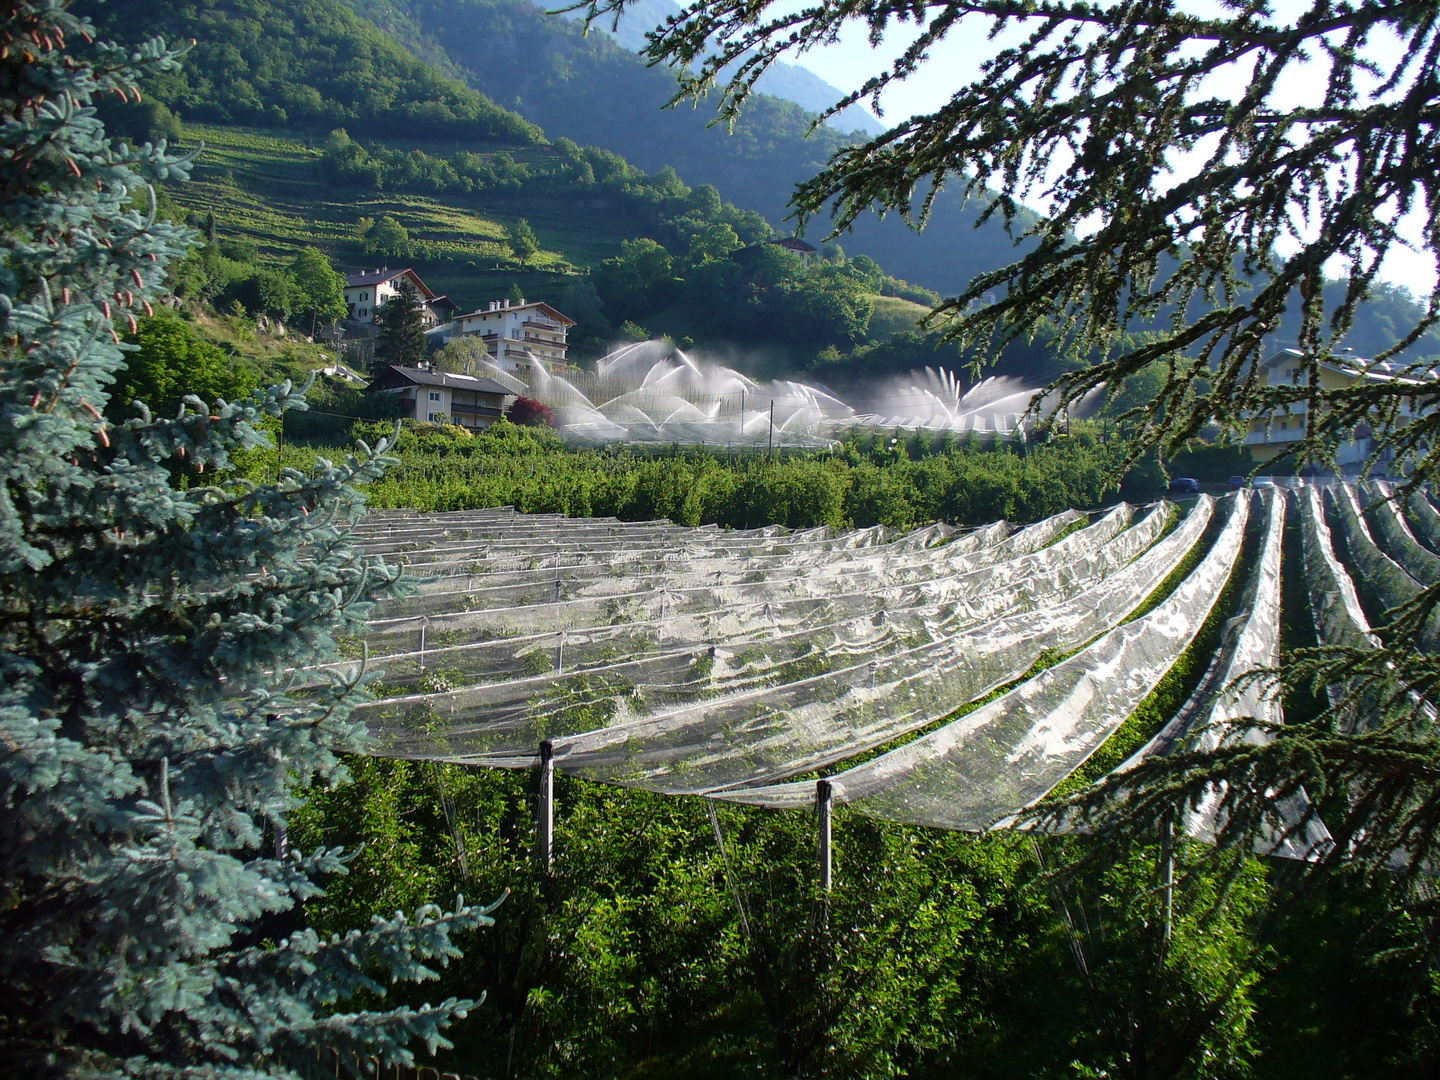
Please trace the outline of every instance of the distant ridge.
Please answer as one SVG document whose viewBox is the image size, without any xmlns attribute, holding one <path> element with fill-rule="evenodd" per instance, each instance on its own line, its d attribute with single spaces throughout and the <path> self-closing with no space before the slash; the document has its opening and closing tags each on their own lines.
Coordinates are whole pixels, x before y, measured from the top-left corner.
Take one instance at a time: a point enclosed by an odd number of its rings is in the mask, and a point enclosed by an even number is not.
<svg viewBox="0 0 1440 1080">
<path fill-rule="evenodd" d="M 807 111 L 818 114 L 829 108 L 844 97 L 845 93 L 805 67 L 780 61 L 769 68 L 756 84 L 759 92 L 798 104 Z M 606 33 L 628 51 L 638 54 L 646 45 L 646 33 L 683 9 L 672 0 L 637 0 L 624 12 L 617 25 L 605 19 L 591 26 Z M 846 133 L 858 131 L 867 136 L 879 135 L 886 126 L 861 105 L 852 105 L 826 122 L 836 130 Z M 553 10 L 554 5 L 542 0 L 534 0 L 542 9 Z M 574 19 L 583 18 L 583 12 L 577 11 L 568 16 Z"/>
</svg>

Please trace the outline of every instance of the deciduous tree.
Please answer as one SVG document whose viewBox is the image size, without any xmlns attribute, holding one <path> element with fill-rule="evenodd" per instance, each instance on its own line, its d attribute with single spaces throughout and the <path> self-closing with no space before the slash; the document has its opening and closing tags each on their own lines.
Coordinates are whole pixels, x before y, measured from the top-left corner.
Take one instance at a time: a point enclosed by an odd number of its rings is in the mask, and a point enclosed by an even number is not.
<svg viewBox="0 0 1440 1080">
<path fill-rule="evenodd" d="M 520 218 L 508 232 L 508 240 L 513 256 L 522 263 L 528 263 L 540 249 L 537 237 L 526 219 Z"/>
</svg>

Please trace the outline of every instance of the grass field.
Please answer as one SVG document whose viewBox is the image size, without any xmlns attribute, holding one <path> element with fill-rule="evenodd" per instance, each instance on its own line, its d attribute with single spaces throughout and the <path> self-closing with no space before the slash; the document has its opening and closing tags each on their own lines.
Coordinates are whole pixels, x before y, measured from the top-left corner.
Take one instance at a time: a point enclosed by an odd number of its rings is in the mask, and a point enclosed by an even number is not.
<svg viewBox="0 0 1440 1080">
<path fill-rule="evenodd" d="M 899 332 L 915 329 L 920 321 L 931 311 L 928 307 L 902 298 L 876 295 L 874 313 L 871 319 L 869 330 L 871 336 L 875 338 L 884 338 Z"/>
</svg>

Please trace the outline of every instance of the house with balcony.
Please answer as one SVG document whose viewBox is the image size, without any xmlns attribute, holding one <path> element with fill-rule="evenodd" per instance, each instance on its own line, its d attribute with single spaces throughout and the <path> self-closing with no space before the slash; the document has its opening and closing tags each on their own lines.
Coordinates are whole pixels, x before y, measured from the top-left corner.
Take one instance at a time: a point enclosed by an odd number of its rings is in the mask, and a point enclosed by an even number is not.
<svg viewBox="0 0 1440 1080">
<path fill-rule="evenodd" d="M 1307 404 L 1303 401 L 1290 404 L 1288 412 L 1278 411 L 1270 417 L 1251 417 L 1244 441 L 1257 463 L 1265 463 L 1287 451 L 1304 438 Z M 1398 366 L 1347 355 L 1319 364 L 1319 383 L 1322 390 L 1344 389 L 1362 380 L 1419 385 L 1421 381 L 1410 374 L 1397 374 Z M 1308 379 L 1306 355 L 1295 349 L 1285 347 L 1262 363 L 1262 378 L 1267 386 L 1303 386 Z M 1362 464 L 1374 450 L 1369 424 L 1360 424 L 1337 450 L 1337 463 L 1342 467 Z M 1406 402 L 1401 408 L 1401 423 L 1416 416 Z"/>
<path fill-rule="evenodd" d="M 435 329 L 434 334 L 446 341 L 459 337 L 478 337 L 484 344 L 490 357 L 501 371 L 527 381 L 527 375 L 536 368 L 549 372 L 561 372 L 566 366 L 568 328 L 576 322 L 545 302 L 526 302 L 522 299 L 518 304 L 508 300 L 492 301 L 484 308 L 455 317 L 450 323 Z"/>
<path fill-rule="evenodd" d="M 347 320 L 363 324 L 372 324 L 377 309 L 398 293 L 401 280 L 409 280 L 423 301 L 422 319 L 427 329 L 446 323 L 459 306 L 445 296 L 434 294 L 413 269 L 405 268 L 394 270 L 381 268 L 372 270 L 364 270 L 347 275 L 344 293 L 348 311 Z"/>
<path fill-rule="evenodd" d="M 475 431 L 482 430 L 504 417 L 515 396 L 512 391 L 492 379 L 471 375 L 435 371 L 432 367 L 411 368 L 392 365 L 380 373 L 367 388 L 367 392 L 395 394 L 410 405 L 407 415 L 420 422 L 453 424 Z"/>
</svg>

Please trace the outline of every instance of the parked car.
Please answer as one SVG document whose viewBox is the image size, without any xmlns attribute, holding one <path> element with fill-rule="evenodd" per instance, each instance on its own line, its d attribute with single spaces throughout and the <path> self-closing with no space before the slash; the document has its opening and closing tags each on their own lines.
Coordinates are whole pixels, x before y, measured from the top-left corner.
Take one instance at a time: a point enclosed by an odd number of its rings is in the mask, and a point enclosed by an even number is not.
<svg viewBox="0 0 1440 1080">
<path fill-rule="evenodd" d="M 1228 485 L 1231 489 L 1242 489 L 1248 485 L 1248 481 L 1247 477 L 1239 475 L 1234 475 L 1229 478 Z"/>
<path fill-rule="evenodd" d="M 1192 495 L 1201 493 L 1201 484 L 1199 480 L 1191 477 L 1178 477 L 1171 480 L 1169 488 L 1170 493 L 1182 495 Z"/>
</svg>

